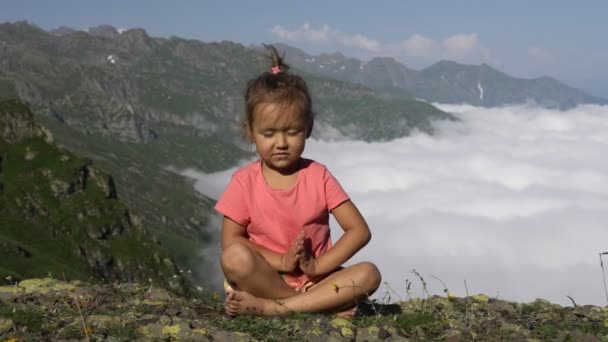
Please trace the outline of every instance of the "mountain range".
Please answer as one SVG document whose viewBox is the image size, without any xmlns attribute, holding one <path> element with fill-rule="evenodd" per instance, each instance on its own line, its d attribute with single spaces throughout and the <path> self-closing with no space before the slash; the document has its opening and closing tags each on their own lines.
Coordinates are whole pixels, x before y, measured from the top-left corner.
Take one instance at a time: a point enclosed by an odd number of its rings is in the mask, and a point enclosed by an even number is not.
<svg viewBox="0 0 608 342">
<path fill-rule="evenodd" d="M 451 61 L 443 60 L 419 71 L 409 68 L 390 57 L 378 57 L 365 61 L 347 57 L 339 53 L 314 55 L 310 55 L 301 50 L 282 44 L 276 45 L 283 50 L 291 63 L 297 68 L 310 73 L 366 86 L 388 97 L 414 97 L 433 102 L 452 104 L 468 104 L 476 106 L 489 107 L 526 103 L 534 103 L 543 107 L 567 109 L 583 104 L 608 104 L 608 100 L 588 94 L 583 91 L 567 85 L 551 77 L 543 77 L 532 79 L 515 78 L 486 64 L 476 65 L 466 65 Z"/>
</svg>

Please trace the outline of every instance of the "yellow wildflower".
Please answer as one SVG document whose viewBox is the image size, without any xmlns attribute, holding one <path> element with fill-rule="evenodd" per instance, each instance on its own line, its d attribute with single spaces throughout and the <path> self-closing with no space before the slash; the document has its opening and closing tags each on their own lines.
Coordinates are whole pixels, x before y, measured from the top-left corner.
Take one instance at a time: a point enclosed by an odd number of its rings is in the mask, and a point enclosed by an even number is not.
<svg viewBox="0 0 608 342">
<path fill-rule="evenodd" d="M 447 298 L 449 299 L 447 300 L 453 301 L 455 299 L 455 295 L 452 293 L 448 293 Z"/>
<path fill-rule="evenodd" d="M 219 298 L 219 294 L 216 292 L 213 293 L 213 298 L 214 300 L 218 300 Z"/>
</svg>

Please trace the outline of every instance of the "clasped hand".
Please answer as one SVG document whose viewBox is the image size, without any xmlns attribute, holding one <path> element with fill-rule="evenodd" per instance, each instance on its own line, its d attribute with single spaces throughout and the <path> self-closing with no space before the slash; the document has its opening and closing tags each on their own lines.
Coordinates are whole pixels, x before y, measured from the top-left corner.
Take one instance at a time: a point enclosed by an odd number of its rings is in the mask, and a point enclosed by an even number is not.
<svg viewBox="0 0 608 342">
<path fill-rule="evenodd" d="M 299 267 L 303 273 L 310 277 L 317 275 L 317 262 L 313 252 L 310 243 L 306 243 L 306 239 L 303 229 L 297 236 L 289 250 L 281 256 L 281 264 L 282 268 L 281 271 L 287 272 L 291 272 Z"/>
</svg>

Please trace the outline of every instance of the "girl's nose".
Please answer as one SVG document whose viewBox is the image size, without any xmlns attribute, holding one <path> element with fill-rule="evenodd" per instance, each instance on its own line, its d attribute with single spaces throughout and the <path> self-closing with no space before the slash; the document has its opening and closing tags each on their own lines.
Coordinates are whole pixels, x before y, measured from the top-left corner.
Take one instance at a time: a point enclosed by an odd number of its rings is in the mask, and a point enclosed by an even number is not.
<svg viewBox="0 0 608 342">
<path fill-rule="evenodd" d="M 287 147 L 287 138 L 285 134 L 281 133 L 279 134 L 277 134 L 277 139 L 276 143 L 277 147 L 282 148 Z"/>
</svg>

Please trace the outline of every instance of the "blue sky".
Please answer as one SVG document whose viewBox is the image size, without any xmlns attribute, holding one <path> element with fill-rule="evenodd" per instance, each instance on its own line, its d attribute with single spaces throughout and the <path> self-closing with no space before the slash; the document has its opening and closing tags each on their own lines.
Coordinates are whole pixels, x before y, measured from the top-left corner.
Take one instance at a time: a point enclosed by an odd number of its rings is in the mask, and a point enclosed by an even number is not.
<svg viewBox="0 0 608 342">
<path fill-rule="evenodd" d="M 192 0 L 171 2 L 155 0 L 141 1 L 85 1 L 67 0 L 45 1 L 19 0 L 0 0 L 0 22 L 26 20 L 48 29 L 63 25 L 82 29 L 101 24 L 110 24 L 119 28 L 143 27 L 151 36 L 177 36 L 207 41 L 230 40 L 246 44 L 280 41 L 313 53 L 340 51 L 349 56 L 368 59 L 374 56 L 392 56 L 410 68 L 420 69 L 442 59 L 449 59 L 471 64 L 487 63 L 514 76 L 527 78 L 549 75 L 578 85 L 597 86 L 602 79 L 608 82 L 608 46 L 604 42 L 608 27 L 605 16 L 608 11 L 608 1 L 521 1 L 517 0 L 496 2 L 480 1 L 323 1 L 312 0 L 292 2 L 264 1 L 196 1 Z"/>
</svg>

